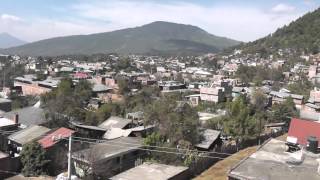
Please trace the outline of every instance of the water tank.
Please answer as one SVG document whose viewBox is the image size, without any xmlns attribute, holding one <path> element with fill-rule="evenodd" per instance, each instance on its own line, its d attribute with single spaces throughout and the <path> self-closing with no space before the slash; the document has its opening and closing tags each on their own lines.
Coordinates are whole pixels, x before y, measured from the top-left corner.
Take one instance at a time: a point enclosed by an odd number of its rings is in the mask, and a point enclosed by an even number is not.
<svg viewBox="0 0 320 180">
<path fill-rule="evenodd" d="M 308 145 L 307 150 L 314 153 L 317 153 L 318 149 L 318 142 L 317 138 L 313 136 L 309 136 L 307 140 L 308 141 Z"/>
</svg>

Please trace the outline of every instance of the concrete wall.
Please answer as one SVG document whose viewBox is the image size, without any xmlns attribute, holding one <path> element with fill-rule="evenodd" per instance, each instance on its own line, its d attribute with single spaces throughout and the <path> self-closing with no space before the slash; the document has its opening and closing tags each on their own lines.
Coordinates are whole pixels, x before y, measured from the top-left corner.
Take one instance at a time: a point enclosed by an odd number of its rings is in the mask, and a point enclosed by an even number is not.
<svg viewBox="0 0 320 180">
<path fill-rule="evenodd" d="M 39 85 L 35 83 L 31 84 L 23 83 L 15 81 L 14 84 L 15 87 L 20 86 L 22 91 L 22 94 L 25 95 L 30 95 L 35 96 L 43 94 L 51 91 L 51 89 L 43 87 L 37 86 Z"/>
</svg>

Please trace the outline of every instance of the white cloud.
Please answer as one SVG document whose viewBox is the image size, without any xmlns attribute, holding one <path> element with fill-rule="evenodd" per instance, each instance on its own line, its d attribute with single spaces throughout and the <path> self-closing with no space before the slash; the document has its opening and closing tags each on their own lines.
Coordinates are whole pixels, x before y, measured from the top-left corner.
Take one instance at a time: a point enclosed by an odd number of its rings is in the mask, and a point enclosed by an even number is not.
<svg viewBox="0 0 320 180">
<path fill-rule="evenodd" d="M 299 17 L 302 13 L 298 13 L 294 11 L 293 7 L 281 4 L 273 8 L 271 12 L 267 10 L 254 7 L 236 6 L 226 6 L 219 5 L 203 6 L 191 3 L 179 2 L 167 3 L 139 1 L 117 1 L 111 0 L 107 2 L 103 1 L 94 1 L 94 2 L 78 4 L 73 6 L 73 10 L 81 16 L 87 18 L 104 21 L 108 21 L 110 29 L 116 29 L 135 26 L 159 20 L 196 25 L 216 35 L 223 36 L 245 41 L 254 40 L 260 37 L 262 37 L 276 30 L 277 28 L 282 26 Z M 279 16 L 279 12 L 283 12 L 286 10 L 292 12 L 289 14 L 283 14 Z"/>
<path fill-rule="evenodd" d="M 287 5 L 288 4 L 284 4 L 280 3 L 282 4 L 278 4 L 271 9 L 272 12 L 282 14 L 291 13 L 295 11 L 297 9 L 293 6 Z"/>
<path fill-rule="evenodd" d="M 1 15 L 0 22 L 0 30 L 11 33 L 26 40 L 30 41 L 59 36 L 79 34 L 87 34 L 99 32 L 105 32 L 129 27 L 133 27 L 160 20 L 195 25 L 213 34 L 245 41 L 250 41 L 264 36 L 274 31 L 278 28 L 301 16 L 304 12 L 296 10 L 289 6 L 280 4 L 271 9 L 261 9 L 251 6 L 211 5 L 203 6 L 195 3 L 175 2 L 164 3 L 159 1 L 115 0 L 102 1 L 100 0 L 93 0 L 89 2 L 84 0 L 80 0 L 77 4 L 61 9 L 59 13 L 68 12 L 68 16 L 57 18 L 45 18 L 43 17 L 26 19 L 21 22 L 12 23 L 5 22 Z M 6 15 L 4 19 L 21 19 L 18 17 L 16 18 Z"/>
<path fill-rule="evenodd" d="M 1 20 L 6 21 L 22 21 L 22 19 L 20 17 L 8 14 L 3 14 L 0 16 Z"/>
</svg>

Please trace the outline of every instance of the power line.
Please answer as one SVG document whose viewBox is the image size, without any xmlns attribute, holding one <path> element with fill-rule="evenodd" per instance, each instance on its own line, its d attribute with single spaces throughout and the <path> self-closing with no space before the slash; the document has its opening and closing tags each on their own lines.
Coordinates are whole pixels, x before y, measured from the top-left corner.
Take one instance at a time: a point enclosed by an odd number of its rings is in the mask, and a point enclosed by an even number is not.
<svg viewBox="0 0 320 180">
<path fill-rule="evenodd" d="M 210 154 L 228 155 L 228 156 L 233 154 L 228 153 L 216 152 L 210 152 L 206 151 L 194 150 L 179 148 L 175 148 L 159 146 L 147 145 L 143 145 L 145 147 L 156 148 L 160 149 L 177 150 L 189 152 L 194 152 Z M 126 142 L 113 142 L 103 139 L 83 138 L 85 137 L 73 137 L 73 139 L 78 139 L 92 141 L 98 142 L 102 143 L 100 142 L 106 143 L 104 142 L 116 144 L 129 145 L 141 145 L 141 144 L 130 143 Z M 0 134 L 11 134 L 15 132 L 17 132 L 20 130 L 14 131 L 1 131 L 0 129 Z M 45 134 L 40 136 L 37 138 L 50 137 L 50 134 Z M 70 135 L 68 134 L 58 134 L 61 136 L 66 135 Z"/>
<path fill-rule="evenodd" d="M 216 154 L 229 155 L 233 155 L 229 153 L 215 152 L 202 151 L 196 150 L 185 149 L 165 147 L 160 146 L 144 145 L 143 146 L 147 147 L 163 149 L 177 150 L 186 151 L 196 152 L 212 154 Z M 74 137 L 72 138 L 80 139 L 91 140 L 101 142 L 109 142 L 111 141 L 100 139 L 83 138 L 81 137 Z M 113 143 L 123 144 L 132 145 L 141 145 L 139 144 L 123 142 L 110 142 Z"/>
<path fill-rule="evenodd" d="M 106 142 L 102 143 L 86 141 L 82 140 L 72 140 L 78 142 L 83 142 L 93 144 L 98 144 L 110 146 L 117 147 L 122 147 L 132 149 L 136 149 L 148 151 L 153 152 L 165 153 L 169 154 L 184 155 L 189 155 L 186 153 L 177 152 L 167 151 L 159 150 L 149 149 L 137 147 L 133 147 L 123 146 L 115 144 L 109 144 L 113 142 Z M 200 155 L 194 155 L 196 156 L 204 158 L 219 159 L 221 160 L 224 159 L 226 158 L 211 156 L 203 155 L 199 154 Z M 141 146 L 143 146 L 142 144 Z M 235 159 L 237 159 L 236 157 Z"/>
</svg>

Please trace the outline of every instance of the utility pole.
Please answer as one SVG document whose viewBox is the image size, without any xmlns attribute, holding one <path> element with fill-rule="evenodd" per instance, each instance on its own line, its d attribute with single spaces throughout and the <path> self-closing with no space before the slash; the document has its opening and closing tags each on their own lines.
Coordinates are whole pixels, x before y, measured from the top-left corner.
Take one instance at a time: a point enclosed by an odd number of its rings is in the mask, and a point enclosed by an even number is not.
<svg viewBox="0 0 320 180">
<path fill-rule="evenodd" d="M 69 142 L 68 157 L 68 180 L 71 180 L 71 152 L 72 148 L 71 150 L 72 142 L 72 133 L 69 137 Z"/>
</svg>

